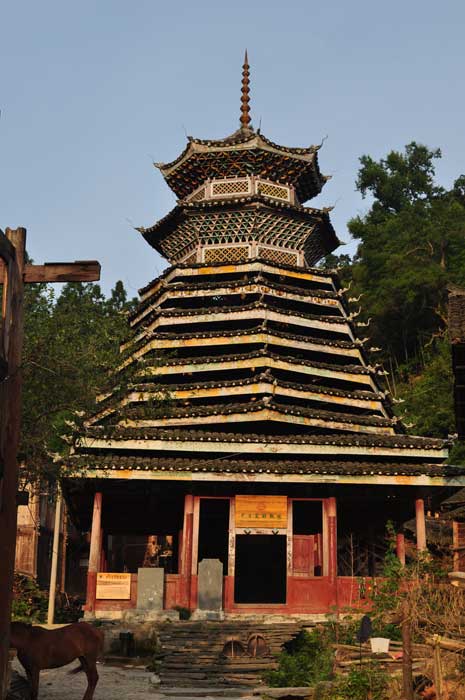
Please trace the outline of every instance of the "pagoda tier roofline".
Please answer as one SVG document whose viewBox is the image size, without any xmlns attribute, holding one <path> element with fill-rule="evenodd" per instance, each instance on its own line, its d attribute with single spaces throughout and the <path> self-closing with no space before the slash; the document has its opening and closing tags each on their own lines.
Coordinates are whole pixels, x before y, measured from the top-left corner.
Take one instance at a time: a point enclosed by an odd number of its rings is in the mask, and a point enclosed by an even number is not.
<svg viewBox="0 0 465 700">
<path fill-rule="evenodd" d="M 259 130 L 255 131 L 252 127 L 239 129 L 229 136 L 222 139 L 201 139 L 189 136 L 185 148 L 178 157 L 169 163 L 156 162 L 152 164 L 162 172 L 163 176 L 167 177 L 178 167 L 194 153 L 203 153 L 207 151 L 216 151 L 221 152 L 240 149 L 260 148 L 280 155 L 291 156 L 306 162 L 312 162 L 314 156 L 320 149 L 322 144 L 305 147 L 290 147 L 282 146 L 265 137 Z"/>
<path fill-rule="evenodd" d="M 357 350 L 362 352 L 361 341 L 357 341 L 332 340 L 324 338 L 311 337 L 304 335 L 277 330 L 273 328 L 269 328 L 266 320 L 251 328 L 234 330 L 222 330 L 215 329 L 206 331 L 177 333 L 175 332 L 158 332 L 145 335 L 139 340 L 138 347 L 143 347 L 145 343 L 155 340 L 162 342 L 167 341 L 180 341 L 192 339 L 199 339 L 214 340 L 218 338 L 239 338 L 264 334 L 271 338 L 276 338 L 292 340 L 304 343 L 309 347 L 316 346 L 336 348 L 346 350 Z"/>
<path fill-rule="evenodd" d="M 292 212 L 294 214 L 299 214 L 303 217 L 312 217 L 316 220 L 323 221 L 331 226 L 334 232 L 330 219 L 329 214 L 333 209 L 333 207 L 320 208 L 310 207 L 306 207 L 302 205 L 281 200 L 261 194 L 255 194 L 245 195 L 224 199 L 209 200 L 201 201 L 193 201 L 179 200 L 175 207 L 166 215 L 149 227 L 135 227 L 135 230 L 142 234 L 153 233 L 159 229 L 170 224 L 178 224 L 179 215 L 189 212 L 203 211 L 207 209 L 223 209 L 228 210 L 246 204 L 263 204 L 264 208 L 269 207 Z"/>
<path fill-rule="evenodd" d="M 350 357 L 352 362 L 368 366 L 368 360 L 359 344 L 342 341 L 329 341 L 286 333 L 281 333 L 272 329 L 265 329 L 261 324 L 259 328 L 225 332 L 218 330 L 196 334 L 172 334 L 152 333 L 148 336 L 144 336 L 132 350 L 131 355 L 137 360 L 153 350 L 170 351 L 187 348 L 235 347 L 240 351 L 247 345 L 275 345 L 289 349 L 340 357 Z"/>
<path fill-rule="evenodd" d="M 169 284 L 172 278 L 180 274 L 184 276 L 196 276 L 205 275 L 211 270 L 211 274 L 216 274 L 236 272 L 241 273 L 251 271 L 262 271 L 275 275 L 284 274 L 297 280 L 307 281 L 330 285 L 338 290 L 340 286 L 340 280 L 336 270 L 314 267 L 301 268 L 283 263 L 276 263 L 257 256 L 257 257 L 242 261 L 238 261 L 232 264 L 223 262 L 214 262 L 210 263 L 200 262 L 178 262 L 170 266 L 157 277 L 138 290 L 142 303 L 150 296 L 156 292 L 159 286 Z"/>
<path fill-rule="evenodd" d="M 194 456 L 190 458 L 176 457 L 145 457 L 114 454 L 93 455 L 89 454 L 82 455 L 76 454 L 70 460 L 73 468 L 96 471 L 96 478 L 99 471 L 111 472 L 115 472 L 115 478 L 125 478 L 117 472 L 126 471 L 140 473 L 140 478 L 147 479 L 147 473 L 154 472 L 170 473 L 175 472 L 202 472 L 224 474 L 264 474 L 268 476 L 277 472 L 284 475 L 314 475 L 323 478 L 327 476 L 343 474 L 360 477 L 373 477 L 377 475 L 389 475 L 394 477 L 447 476 L 454 477 L 465 476 L 465 467 L 457 467 L 419 462 L 389 462 L 370 460 L 364 462 L 338 459 L 334 460 L 293 460 L 280 458 L 279 462 L 268 460 L 257 461 L 252 459 L 204 459 Z"/>
<path fill-rule="evenodd" d="M 170 421 L 187 418 L 206 418 L 211 417 L 216 418 L 218 422 L 222 422 L 222 417 L 236 417 L 243 416 L 245 420 L 250 420 L 250 414 L 267 414 L 267 417 L 254 417 L 253 420 L 263 420 L 270 421 L 279 420 L 278 416 L 295 417 L 303 417 L 329 423 L 347 424 L 347 430 L 354 431 L 358 425 L 363 433 L 362 427 L 387 428 L 386 434 L 391 434 L 399 425 L 398 418 L 388 418 L 374 415 L 364 416 L 293 405 L 279 402 L 271 395 L 266 395 L 253 401 L 207 406 L 172 406 L 165 412 L 157 410 L 157 417 L 146 417 L 146 407 L 135 407 L 129 411 L 119 423 L 121 425 L 132 425 L 141 427 L 146 425 L 156 427 L 170 426 Z"/>
<path fill-rule="evenodd" d="M 270 369 L 250 377 L 234 380 L 222 379 L 207 381 L 195 381 L 188 383 L 172 384 L 170 388 L 172 392 L 193 392 L 197 390 L 222 388 L 227 389 L 237 387 L 246 387 L 250 385 L 263 385 L 266 389 L 266 393 L 271 393 L 268 388 L 272 387 L 276 389 L 285 388 L 299 392 L 302 396 L 307 395 L 311 401 L 313 395 L 318 394 L 343 398 L 358 399 L 361 403 L 370 402 L 382 402 L 387 395 L 383 392 L 377 392 L 366 390 L 356 390 L 350 391 L 331 388 L 313 384 L 309 387 L 303 387 L 302 384 L 283 380 L 274 376 Z M 151 392 L 159 394 L 160 390 L 147 383 L 137 383 L 131 390 L 135 392 Z M 105 400 L 110 397 L 106 395 Z"/>
<path fill-rule="evenodd" d="M 177 229 L 184 221 L 188 221 L 195 231 L 196 227 L 194 217 L 197 213 L 201 215 L 207 211 L 226 212 L 235 211 L 239 207 L 241 212 L 250 210 L 265 212 L 269 209 L 282 212 L 296 222 L 296 228 L 299 222 L 306 222 L 312 227 L 309 231 L 300 233 L 301 242 L 296 245 L 286 244 L 275 244 L 279 248 L 303 251 L 306 243 L 312 235 L 316 227 L 320 230 L 319 242 L 323 247 L 322 255 L 331 253 L 342 244 L 338 238 L 331 223 L 327 209 L 317 209 L 294 204 L 257 194 L 230 199 L 209 200 L 204 202 L 180 202 L 163 218 L 151 226 L 135 228 L 142 235 L 146 242 L 164 257 L 168 259 L 172 257 L 162 244 L 172 236 L 176 236 Z M 267 242 L 258 228 L 251 231 L 243 230 L 244 239 L 255 240 L 266 246 Z M 201 246 L 201 227 L 199 222 L 199 231 L 195 233 Z"/>
<path fill-rule="evenodd" d="M 274 454 L 290 452 L 310 453 L 317 454 L 330 451 L 337 455 L 339 447 L 344 454 L 356 454 L 363 453 L 368 457 L 370 453 L 365 451 L 371 448 L 385 448 L 385 457 L 391 453 L 429 457 L 433 456 L 437 459 L 447 459 L 447 448 L 451 442 L 442 439 L 403 435 L 376 435 L 356 434 L 344 435 L 336 433 L 324 435 L 316 434 L 287 435 L 223 432 L 182 429 L 138 428 L 105 425 L 88 428 L 79 438 L 76 447 L 96 450 L 111 449 L 134 450 L 138 449 L 148 451 L 166 448 L 167 443 L 171 443 L 171 450 L 188 451 L 192 450 L 216 452 L 247 452 L 252 455 L 256 449 L 262 454 L 270 452 Z"/>
<path fill-rule="evenodd" d="M 241 380 L 201 381 L 190 384 L 175 384 L 170 386 L 169 393 L 170 401 L 177 402 L 193 401 L 208 398 L 220 401 L 234 397 L 240 398 L 249 395 L 257 398 L 265 395 L 309 402 L 319 402 L 326 405 L 333 405 L 339 410 L 343 405 L 349 410 L 377 411 L 386 418 L 393 417 L 392 409 L 384 394 L 380 392 L 334 390 L 316 385 L 304 389 L 301 384 L 281 380 L 274 377 L 270 371 Z M 117 412 L 125 406 L 158 400 L 163 393 L 157 385 L 139 383 L 129 388 L 125 395 L 111 393 L 97 399 L 98 409 L 85 423 L 89 426 L 99 422 Z M 401 422 L 398 427 L 402 429 Z"/>
<path fill-rule="evenodd" d="M 288 148 L 277 145 L 256 131 L 248 130 L 238 130 L 234 136 L 221 140 L 210 140 L 190 139 L 180 156 L 170 163 L 153 163 L 160 171 L 168 185 L 178 197 L 187 197 L 199 187 L 206 179 L 241 177 L 252 174 L 261 177 L 267 177 L 272 173 L 274 182 L 285 185 L 293 185 L 301 202 L 307 201 L 320 193 L 324 185 L 331 176 L 322 175 L 318 163 L 318 147 L 302 148 Z"/>
<path fill-rule="evenodd" d="M 304 294 L 296 287 L 269 280 L 257 272 L 254 277 L 247 280 L 220 280 L 212 282 L 203 279 L 196 283 L 184 283 L 181 290 L 180 285 L 160 285 L 154 294 L 148 299 L 140 304 L 129 316 L 130 326 L 135 327 L 154 307 L 155 302 L 159 303 L 170 298 L 190 298 L 207 293 L 223 292 L 232 295 L 245 290 L 249 293 L 256 293 L 252 290 L 259 287 L 273 292 L 284 293 L 290 298 L 308 304 L 314 303 L 313 299 L 318 300 L 314 302 L 323 305 L 325 301 L 330 300 L 338 301 L 339 306 L 343 307 L 343 300 L 335 291 L 325 290 L 313 290 Z"/>
</svg>

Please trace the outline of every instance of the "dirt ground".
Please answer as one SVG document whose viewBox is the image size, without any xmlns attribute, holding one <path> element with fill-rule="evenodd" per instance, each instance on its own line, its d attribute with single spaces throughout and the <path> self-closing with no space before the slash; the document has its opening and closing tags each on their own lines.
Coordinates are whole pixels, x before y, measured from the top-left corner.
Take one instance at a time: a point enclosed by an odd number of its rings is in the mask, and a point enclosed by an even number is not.
<svg viewBox="0 0 465 700">
<path fill-rule="evenodd" d="M 99 681 L 93 700 L 116 700 L 120 698 L 124 700 L 157 700 L 158 693 L 151 690 L 152 686 L 149 682 L 151 673 L 141 669 L 115 667 L 102 664 L 98 664 Z M 42 671 L 40 675 L 39 700 L 82 700 L 87 686 L 85 674 L 81 673 L 74 675 L 69 675 L 69 671 L 78 665 L 76 661 L 68 666 L 59 669 Z M 25 676 L 24 670 L 16 659 L 13 668 Z"/>
</svg>

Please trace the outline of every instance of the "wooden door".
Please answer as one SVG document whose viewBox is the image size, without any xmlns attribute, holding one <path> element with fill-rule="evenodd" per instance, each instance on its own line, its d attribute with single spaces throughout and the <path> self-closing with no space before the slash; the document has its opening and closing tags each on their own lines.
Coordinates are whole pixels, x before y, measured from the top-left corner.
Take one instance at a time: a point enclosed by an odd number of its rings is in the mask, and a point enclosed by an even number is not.
<svg viewBox="0 0 465 700">
<path fill-rule="evenodd" d="M 293 535 L 293 574 L 299 576 L 314 576 L 315 566 L 315 535 Z"/>
</svg>

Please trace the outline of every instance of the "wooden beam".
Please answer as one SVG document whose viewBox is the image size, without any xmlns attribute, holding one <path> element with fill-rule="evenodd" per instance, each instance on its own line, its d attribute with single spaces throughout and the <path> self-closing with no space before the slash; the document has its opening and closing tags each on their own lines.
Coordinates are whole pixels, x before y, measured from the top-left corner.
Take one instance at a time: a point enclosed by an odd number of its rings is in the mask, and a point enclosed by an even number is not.
<svg viewBox="0 0 465 700">
<path fill-rule="evenodd" d="M 25 265 L 24 281 L 29 283 L 36 282 L 84 282 L 99 281 L 101 268 L 99 261 L 77 261 L 73 263 L 63 263 L 59 262 L 53 263 L 46 263 L 42 265 Z"/>
<path fill-rule="evenodd" d="M 97 261 L 78 261 L 73 263 L 46 263 L 42 265 L 34 265 L 28 264 L 24 265 L 23 282 L 28 283 L 61 282 L 90 282 L 99 280 L 101 268 Z M 3 283 L 5 272 L 5 264 L 0 261 L 0 284 Z"/>
</svg>

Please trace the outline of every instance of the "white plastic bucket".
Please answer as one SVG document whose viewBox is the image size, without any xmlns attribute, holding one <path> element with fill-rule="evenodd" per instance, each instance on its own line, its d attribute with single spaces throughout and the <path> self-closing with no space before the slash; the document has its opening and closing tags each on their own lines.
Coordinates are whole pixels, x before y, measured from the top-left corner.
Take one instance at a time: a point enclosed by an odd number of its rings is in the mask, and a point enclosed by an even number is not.
<svg viewBox="0 0 465 700">
<path fill-rule="evenodd" d="M 370 640 L 372 653 L 388 653 L 389 649 L 390 639 L 377 637 L 378 638 L 371 638 Z"/>
</svg>

